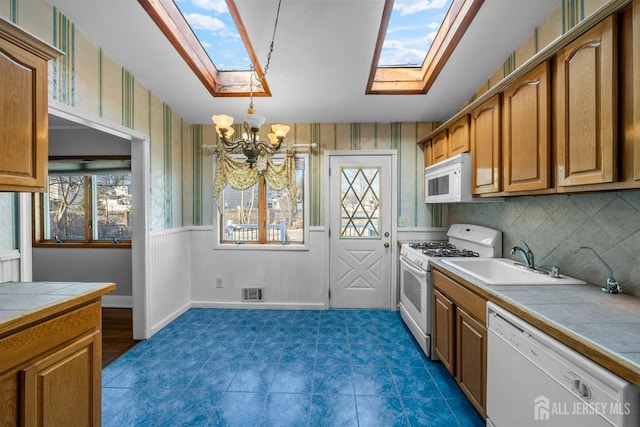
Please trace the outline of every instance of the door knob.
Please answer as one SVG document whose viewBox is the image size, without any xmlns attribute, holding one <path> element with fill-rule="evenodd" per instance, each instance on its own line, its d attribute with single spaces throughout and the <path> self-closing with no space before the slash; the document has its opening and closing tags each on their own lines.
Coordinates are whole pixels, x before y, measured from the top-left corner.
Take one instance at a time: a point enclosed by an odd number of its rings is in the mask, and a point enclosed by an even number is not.
<svg viewBox="0 0 640 427">
<path fill-rule="evenodd" d="M 385 242 L 384 245 L 385 248 L 389 248 L 390 244 L 387 242 Z"/>
</svg>

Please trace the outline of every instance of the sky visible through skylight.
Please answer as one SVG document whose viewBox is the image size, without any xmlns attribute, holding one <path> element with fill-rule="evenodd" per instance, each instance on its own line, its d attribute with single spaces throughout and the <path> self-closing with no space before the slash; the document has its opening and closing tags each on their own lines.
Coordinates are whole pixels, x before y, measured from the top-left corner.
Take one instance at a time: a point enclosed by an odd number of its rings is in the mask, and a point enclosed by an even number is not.
<svg viewBox="0 0 640 427">
<path fill-rule="evenodd" d="M 217 70 L 222 71 L 247 71 L 251 69 L 251 61 L 235 24 L 224 0 L 174 0 L 176 4 L 204 48 Z"/>
<path fill-rule="evenodd" d="M 417 67 L 421 66 L 432 43 L 450 7 L 453 0 L 395 0 L 378 64 L 379 67 Z"/>
<path fill-rule="evenodd" d="M 378 64 L 379 67 L 420 67 L 444 19 L 453 0 L 395 0 Z M 175 2 L 217 69 L 221 71 L 249 71 L 252 65 L 246 49 L 224 0 L 175 0 Z"/>
</svg>

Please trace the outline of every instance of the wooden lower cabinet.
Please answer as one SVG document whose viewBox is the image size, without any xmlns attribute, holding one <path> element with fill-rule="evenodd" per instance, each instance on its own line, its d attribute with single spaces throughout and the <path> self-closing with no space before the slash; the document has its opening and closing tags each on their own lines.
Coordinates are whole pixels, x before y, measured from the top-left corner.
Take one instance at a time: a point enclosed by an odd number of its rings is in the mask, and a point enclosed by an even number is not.
<svg viewBox="0 0 640 427">
<path fill-rule="evenodd" d="M 0 426 L 100 426 L 101 419 L 101 303 L 97 301 L 70 311 L 4 337 L 0 339 L 0 402 Z"/>
<path fill-rule="evenodd" d="M 487 331 L 486 327 L 468 314 L 462 308 L 456 307 L 456 327 L 457 331 L 456 338 L 456 357 L 457 361 L 456 378 L 461 388 L 476 408 L 482 408 L 482 415 L 486 406 L 486 375 Z"/>
<path fill-rule="evenodd" d="M 461 389 L 482 417 L 486 419 L 486 366 L 487 344 L 486 313 L 486 300 L 459 283 L 437 271 L 433 271 L 432 278 L 434 289 L 434 299 L 433 303 L 434 311 L 434 350 L 444 365 L 456 380 Z"/>
<path fill-rule="evenodd" d="M 434 290 L 434 349 L 438 355 L 441 361 L 450 373 L 455 372 L 455 362 L 456 360 L 454 351 L 455 315 L 455 307 L 451 301 L 439 291 Z"/>
</svg>

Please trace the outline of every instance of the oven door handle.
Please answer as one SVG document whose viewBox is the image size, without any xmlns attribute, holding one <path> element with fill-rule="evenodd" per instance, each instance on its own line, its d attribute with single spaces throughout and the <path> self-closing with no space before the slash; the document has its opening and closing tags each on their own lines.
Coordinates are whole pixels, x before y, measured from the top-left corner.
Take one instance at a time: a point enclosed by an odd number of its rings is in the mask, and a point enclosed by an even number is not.
<svg viewBox="0 0 640 427">
<path fill-rule="evenodd" d="M 427 271 L 415 267 L 404 259 L 403 257 L 400 257 L 400 260 L 403 266 L 414 274 L 426 277 L 427 273 Z"/>
</svg>

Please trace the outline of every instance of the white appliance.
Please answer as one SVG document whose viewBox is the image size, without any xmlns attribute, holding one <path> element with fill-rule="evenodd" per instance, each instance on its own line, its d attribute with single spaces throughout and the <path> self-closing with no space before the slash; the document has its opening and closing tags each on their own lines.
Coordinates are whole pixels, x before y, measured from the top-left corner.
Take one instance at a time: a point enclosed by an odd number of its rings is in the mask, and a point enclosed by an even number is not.
<svg viewBox="0 0 640 427">
<path fill-rule="evenodd" d="M 640 389 L 597 364 L 490 301 L 487 305 L 488 321 L 487 394 L 487 426 L 498 427 L 525 426 L 548 426 L 555 427 L 578 426 L 588 427 L 603 426 L 609 427 L 613 426 L 626 427 L 640 425 Z"/>
<path fill-rule="evenodd" d="M 403 320 L 427 356 L 435 359 L 431 339 L 433 320 L 433 289 L 431 281 L 431 268 L 428 263 L 430 257 L 502 257 L 502 232 L 485 227 L 467 224 L 453 224 L 447 232 L 448 241 L 439 241 L 412 243 L 403 244 L 400 250 L 400 298 L 399 309 Z"/>
<path fill-rule="evenodd" d="M 471 190 L 472 181 L 471 156 L 469 153 L 462 153 L 425 168 L 425 203 L 440 203 L 469 202 L 473 201 Z"/>
</svg>

